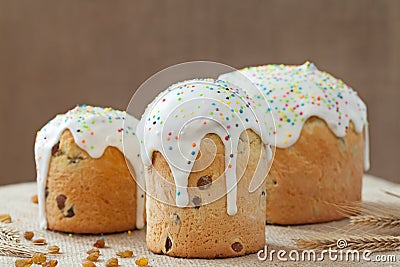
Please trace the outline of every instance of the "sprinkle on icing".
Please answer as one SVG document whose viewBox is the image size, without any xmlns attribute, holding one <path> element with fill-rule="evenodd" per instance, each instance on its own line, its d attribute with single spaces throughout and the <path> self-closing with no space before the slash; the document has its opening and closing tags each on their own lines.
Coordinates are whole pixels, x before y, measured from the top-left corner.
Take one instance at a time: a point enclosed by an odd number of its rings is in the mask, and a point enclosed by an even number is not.
<svg viewBox="0 0 400 267">
<path fill-rule="evenodd" d="M 159 151 L 168 163 L 175 181 L 176 191 L 176 206 L 185 207 L 189 202 L 187 188 L 188 178 L 200 148 L 201 141 L 206 134 L 211 133 L 217 134 L 225 145 L 225 171 L 227 194 L 227 211 L 231 216 L 237 212 L 236 202 L 237 184 L 236 170 L 237 150 L 240 134 L 247 129 L 251 129 L 260 136 L 264 144 L 269 144 L 274 135 L 267 129 L 273 129 L 273 120 L 269 119 L 270 113 L 264 108 L 262 99 L 253 100 L 240 89 L 232 86 L 226 82 L 208 79 L 197 79 L 176 83 L 163 92 L 149 104 L 138 125 L 137 133 L 141 146 L 141 156 L 145 166 L 151 166 L 153 151 Z M 270 150 L 269 149 L 268 161 L 272 156 Z"/>
<path fill-rule="evenodd" d="M 98 158 L 102 156 L 106 148 L 110 146 L 115 147 L 123 152 L 123 143 L 131 148 L 124 153 L 126 157 L 132 165 L 137 175 L 137 181 L 142 175 L 143 169 L 139 153 L 139 144 L 136 135 L 136 128 L 138 120 L 124 112 L 108 108 L 93 107 L 86 105 L 78 106 L 64 114 L 57 115 L 54 119 L 49 122 L 37 133 L 35 145 L 35 156 L 38 187 L 39 213 L 40 226 L 45 229 L 47 225 L 45 210 L 45 189 L 52 148 L 58 143 L 64 130 L 70 130 L 76 144 L 93 158 Z M 137 185 L 137 228 L 142 228 L 144 225 L 143 217 L 144 201 L 142 197 L 143 193 L 141 187 Z"/>
<path fill-rule="evenodd" d="M 356 132 L 360 133 L 364 128 L 365 134 L 365 142 L 364 169 L 369 169 L 368 132 L 367 113 L 366 106 L 363 101 L 359 98 L 356 92 L 348 86 L 341 80 L 337 79 L 328 73 L 318 70 L 313 63 L 307 62 L 301 66 L 293 65 L 269 65 L 245 68 L 239 71 L 221 75 L 218 79 L 229 81 L 243 88 L 252 98 L 257 97 L 261 94 L 265 97 L 270 106 L 270 110 L 275 118 L 277 126 L 275 134 L 277 147 L 286 148 L 294 144 L 298 139 L 305 121 L 312 116 L 316 116 L 324 120 L 336 136 L 341 137 L 346 135 L 351 120 L 354 124 Z M 247 79 L 251 80 L 258 88 L 254 87 L 242 86 Z"/>
</svg>

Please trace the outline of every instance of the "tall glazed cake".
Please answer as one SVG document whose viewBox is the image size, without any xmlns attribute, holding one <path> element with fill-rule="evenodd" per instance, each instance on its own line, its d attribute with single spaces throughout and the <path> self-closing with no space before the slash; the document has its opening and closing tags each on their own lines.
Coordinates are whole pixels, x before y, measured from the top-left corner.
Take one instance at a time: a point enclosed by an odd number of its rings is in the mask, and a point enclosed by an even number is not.
<svg viewBox="0 0 400 267">
<path fill-rule="evenodd" d="M 144 227 L 144 194 L 141 189 L 136 183 L 129 170 L 128 164 L 131 164 L 137 178 L 141 177 L 143 171 L 139 153 L 139 145 L 135 131 L 138 121 L 133 117 L 123 112 L 107 108 L 94 107 L 85 105 L 76 107 L 64 114 L 58 115 L 44 126 L 37 134 L 35 146 L 35 155 L 37 174 L 40 226 L 47 229 L 73 233 L 104 233 L 115 232 Z M 126 154 L 126 161 L 123 152 L 122 139 L 132 148 Z"/>
<path fill-rule="evenodd" d="M 268 169 L 266 164 L 271 157 L 271 152 L 268 145 L 268 133 L 263 126 L 267 123 L 267 112 L 255 101 L 249 98 L 241 89 L 233 88 L 225 82 L 205 79 L 186 81 L 173 85 L 157 97 L 147 108 L 137 128 L 138 137 L 141 144 L 141 155 L 145 166 L 147 230 L 146 239 L 148 247 L 153 252 L 177 257 L 200 258 L 234 257 L 256 252 L 263 248 L 265 243 L 265 177 Z"/>
<path fill-rule="evenodd" d="M 363 171 L 369 169 L 368 132 L 366 106 L 354 91 L 342 81 L 325 72 L 318 70 L 314 64 L 307 62 L 301 66 L 287 65 L 269 65 L 245 68 L 239 71 L 221 75 L 220 79 L 229 81 L 242 87 L 251 96 L 262 96 L 269 105 L 268 109 L 272 112 L 275 119 L 276 129 L 276 151 L 271 170 L 267 178 L 266 216 L 267 222 L 279 224 L 299 224 L 323 222 L 344 218 L 336 206 L 351 203 L 358 203 L 361 199 L 361 192 Z M 246 77 L 259 88 L 246 85 L 246 80 L 242 77 Z"/>
</svg>

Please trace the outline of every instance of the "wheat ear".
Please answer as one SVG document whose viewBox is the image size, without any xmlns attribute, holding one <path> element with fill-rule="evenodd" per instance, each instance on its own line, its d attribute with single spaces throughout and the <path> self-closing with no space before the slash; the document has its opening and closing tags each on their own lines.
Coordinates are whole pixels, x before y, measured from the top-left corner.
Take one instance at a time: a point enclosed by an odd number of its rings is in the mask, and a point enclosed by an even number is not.
<svg viewBox="0 0 400 267">
<path fill-rule="evenodd" d="M 11 242 L 6 242 L 0 241 L 0 255 L 4 256 L 23 257 L 31 257 L 36 253 L 45 253 L 45 251 L 41 249 L 23 244 L 19 243 Z"/>
<path fill-rule="evenodd" d="M 20 235 L 19 231 L 3 223 L 0 223 L 0 242 L 13 242 L 18 243 L 22 240 L 20 240 Z"/>
<path fill-rule="evenodd" d="M 46 253 L 45 251 L 37 247 L 34 247 L 29 245 L 21 244 L 20 234 L 18 230 L 4 223 L 0 223 L 0 255 L 3 256 L 26 257 L 32 257 L 36 253 Z"/>
<path fill-rule="evenodd" d="M 350 223 L 353 225 L 358 225 L 374 227 L 379 229 L 386 228 L 392 228 L 399 227 L 400 225 L 400 217 L 395 216 L 379 215 L 361 215 L 357 216 L 350 216 Z"/>
<path fill-rule="evenodd" d="M 398 236 L 369 235 L 344 235 L 337 238 L 333 237 L 330 237 L 326 235 L 326 236 L 317 237 L 308 239 L 301 239 L 295 240 L 297 246 L 301 249 L 307 249 L 322 250 L 335 249 L 358 250 L 383 251 L 394 250 L 400 250 L 400 237 Z"/>
</svg>

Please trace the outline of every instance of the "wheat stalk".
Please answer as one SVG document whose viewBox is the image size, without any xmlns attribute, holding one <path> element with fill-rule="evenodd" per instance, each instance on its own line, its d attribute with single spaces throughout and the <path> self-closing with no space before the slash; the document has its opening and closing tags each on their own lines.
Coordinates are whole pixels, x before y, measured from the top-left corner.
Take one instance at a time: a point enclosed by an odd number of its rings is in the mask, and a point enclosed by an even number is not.
<svg viewBox="0 0 400 267">
<path fill-rule="evenodd" d="M 400 198 L 400 194 L 397 194 L 389 191 L 385 191 L 386 194 L 399 198 Z"/>
<path fill-rule="evenodd" d="M 400 225 L 400 217 L 395 216 L 379 215 L 360 215 L 356 216 L 350 216 L 350 224 L 355 225 L 367 226 L 374 227 L 379 229 L 386 228 L 390 228 L 399 227 Z"/>
<path fill-rule="evenodd" d="M 335 249 L 358 250 L 382 251 L 395 250 L 400 250 L 400 237 L 398 236 L 369 235 L 343 235 L 343 236 L 336 238 L 332 236 L 323 236 L 307 239 L 301 239 L 295 240 L 297 246 L 301 249 L 307 249 L 322 250 Z M 339 240 L 345 245 L 339 247 Z"/>
<path fill-rule="evenodd" d="M 18 243 L 22 240 L 20 240 L 20 235 L 19 231 L 5 224 L 1 223 L 0 224 L 0 242 L 13 242 Z"/>
<path fill-rule="evenodd" d="M 347 227 L 342 228 L 335 232 L 327 233 L 316 233 L 309 238 L 306 238 L 294 240 L 297 246 L 301 249 L 310 249 L 319 250 L 336 249 L 359 250 L 381 251 L 394 250 L 400 250 L 400 237 L 397 232 L 400 225 L 400 207 L 393 205 L 389 205 L 382 203 L 366 203 L 354 202 L 335 206 L 339 212 L 350 219 L 350 224 L 351 228 Z M 395 235 L 382 234 L 387 230 L 396 231 Z M 366 232 L 364 227 L 370 227 L 370 233 Z M 354 232 L 360 232 L 357 234 Z M 400 197 L 400 195 L 395 196 Z"/>
<path fill-rule="evenodd" d="M 392 229 L 397 230 L 397 227 L 400 226 L 400 208 L 396 206 L 380 203 L 365 203 L 361 206 L 359 202 L 354 204 L 344 205 L 338 208 L 342 214 L 350 219 L 350 224 L 357 227 L 369 227 L 376 230 L 380 229 L 387 230 Z"/>
<path fill-rule="evenodd" d="M 12 242 L 6 242 L 0 241 L 0 255 L 4 256 L 23 257 L 31 257 L 36 253 L 45 253 L 45 251 L 41 249 L 23 244 Z"/>
</svg>

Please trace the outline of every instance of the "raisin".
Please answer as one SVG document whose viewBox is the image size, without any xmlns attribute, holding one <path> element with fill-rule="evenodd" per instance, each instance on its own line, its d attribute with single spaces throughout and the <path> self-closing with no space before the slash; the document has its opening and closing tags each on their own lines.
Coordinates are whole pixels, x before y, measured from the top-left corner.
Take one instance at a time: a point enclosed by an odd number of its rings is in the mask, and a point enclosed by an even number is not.
<svg viewBox="0 0 400 267">
<path fill-rule="evenodd" d="M 124 250 L 126 251 L 117 252 L 116 255 L 122 258 L 128 258 L 133 257 L 133 251 L 129 250 Z"/>
<path fill-rule="evenodd" d="M 48 187 L 45 187 L 45 196 L 46 200 L 49 194 L 49 190 Z"/>
<path fill-rule="evenodd" d="M 38 204 L 38 195 L 36 194 L 31 197 L 31 202 L 35 204 Z"/>
<path fill-rule="evenodd" d="M 98 252 L 94 252 L 90 254 L 89 254 L 86 259 L 89 260 L 93 262 L 97 261 L 100 255 L 100 253 Z"/>
<path fill-rule="evenodd" d="M 61 210 L 64 209 L 66 200 L 68 198 L 65 195 L 61 194 L 62 195 L 58 195 L 56 198 L 57 203 L 57 207 Z"/>
<path fill-rule="evenodd" d="M 0 217 L 0 222 L 7 223 L 11 223 L 12 219 L 10 215 L 6 214 L 1 214 Z"/>
<path fill-rule="evenodd" d="M 97 248 L 104 248 L 105 246 L 105 240 L 100 239 L 96 241 L 93 246 Z"/>
<path fill-rule="evenodd" d="M 18 267 L 30 267 L 33 263 L 32 259 L 17 259 L 15 262 L 15 266 Z"/>
<path fill-rule="evenodd" d="M 36 264 L 40 264 L 46 262 L 46 256 L 42 253 L 35 253 L 32 258 L 33 263 Z"/>
<path fill-rule="evenodd" d="M 116 258 L 109 258 L 111 259 L 107 260 L 106 265 L 106 267 L 118 267 L 118 259 Z"/>
<path fill-rule="evenodd" d="M 196 196 L 194 196 L 192 200 L 193 204 L 194 204 L 195 208 L 198 208 L 196 209 L 200 208 L 202 201 L 200 197 Z"/>
<path fill-rule="evenodd" d="M 24 238 L 27 240 L 32 240 L 33 236 L 34 238 L 34 233 L 31 231 L 26 231 L 24 234 Z"/>
<path fill-rule="evenodd" d="M 138 266 L 148 266 L 148 258 L 141 258 L 137 260 L 136 259 L 135 264 Z"/>
<path fill-rule="evenodd" d="M 97 252 L 100 254 L 100 250 L 96 247 L 94 248 L 93 248 L 90 250 L 86 252 L 86 253 L 90 255 L 91 254 Z"/>
<path fill-rule="evenodd" d="M 82 266 L 85 267 L 96 267 L 96 266 L 92 261 L 85 259 L 82 261 Z"/>
<path fill-rule="evenodd" d="M 165 245 L 166 252 L 170 251 L 172 247 L 172 242 L 170 238 L 171 237 L 167 237 Z"/>
<path fill-rule="evenodd" d="M 64 216 L 68 218 L 73 217 L 75 215 L 74 210 L 74 206 L 71 206 L 67 211 L 67 212 Z"/>
<path fill-rule="evenodd" d="M 181 221 L 179 215 L 175 213 L 173 215 L 173 220 L 175 224 L 180 225 L 181 225 Z"/>
<path fill-rule="evenodd" d="M 57 156 L 61 153 L 59 153 L 59 148 L 60 142 L 59 142 L 53 146 L 52 149 L 52 156 Z"/>
<path fill-rule="evenodd" d="M 232 244 L 231 247 L 235 252 L 239 252 L 242 251 L 243 247 L 243 246 L 240 242 L 236 242 Z"/>
<path fill-rule="evenodd" d="M 57 246 L 49 246 L 48 248 L 49 254 L 58 254 L 60 250 L 61 249 Z"/>
<path fill-rule="evenodd" d="M 56 267 L 58 263 L 58 261 L 56 260 L 50 260 L 44 263 L 42 263 L 42 267 Z"/>
<path fill-rule="evenodd" d="M 203 176 L 199 178 L 197 182 L 197 188 L 198 186 L 200 190 L 204 190 L 210 187 L 212 183 L 212 178 L 209 176 Z"/>
<path fill-rule="evenodd" d="M 79 157 L 68 157 L 69 163 L 70 164 L 74 164 L 78 163 L 85 158 Z"/>
<path fill-rule="evenodd" d="M 35 239 L 37 240 L 33 240 L 32 243 L 34 245 L 47 245 L 47 241 L 44 239 Z"/>
</svg>

